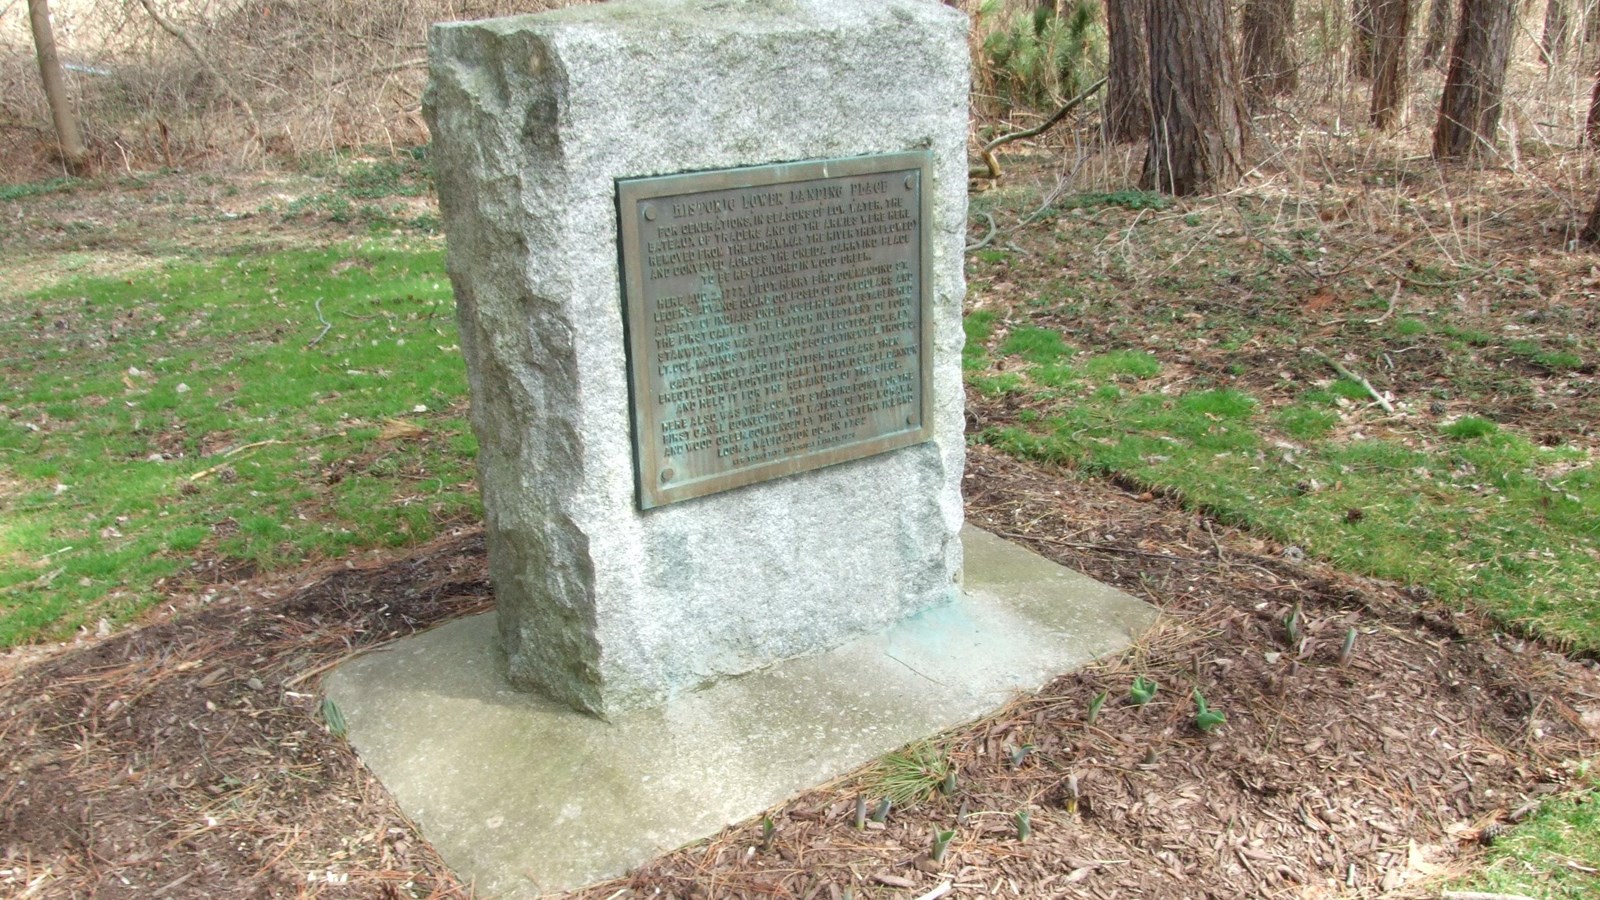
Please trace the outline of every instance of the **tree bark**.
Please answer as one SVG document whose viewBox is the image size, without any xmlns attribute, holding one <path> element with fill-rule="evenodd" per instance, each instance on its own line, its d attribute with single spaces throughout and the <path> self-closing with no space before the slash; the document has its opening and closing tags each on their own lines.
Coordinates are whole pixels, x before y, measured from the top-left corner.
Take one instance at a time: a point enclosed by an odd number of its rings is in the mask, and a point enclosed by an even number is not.
<svg viewBox="0 0 1600 900">
<path fill-rule="evenodd" d="M 1375 67 L 1375 45 L 1376 15 L 1374 7 L 1377 0 L 1353 0 L 1351 9 L 1352 23 L 1352 37 L 1349 70 L 1352 77 L 1364 80 L 1372 78 Z"/>
<path fill-rule="evenodd" d="M 1143 189 L 1183 195 L 1230 188 L 1243 176 L 1246 114 L 1238 88 L 1238 67 L 1233 50 L 1228 0 L 1146 0 L 1146 25 L 1150 67 L 1152 128 L 1141 184 Z"/>
<path fill-rule="evenodd" d="M 1408 66 L 1407 47 L 1410 24 L 1410 0 L 1373 0 L 1374 26 L 1373 42 L 1375 57 L 1370 108 L 1371 123 L 1379 130 L 1389 130 L 1401 120 L 1404 108 Z"/>
<path fill-rule="evenodd" d="M 1543 34 L 1539 44 L 1541 59 L 1547 67 L 1554 66 L 1564 57 L 1568 41 L 1570 22 L 1566 0 L 1547 0 L 1545 12 Z"/>
<path fill-rule="evenodd" d="M 1270 97 L 1292 94 L 1298 85 L 1298 70 L 1289 46 L 1294 19 L 1294 0 L 1246 0 L 1243 15 L 1243 61 L 1246 90 L 1251 98 L 1264 99 Z"/>
<path fill-rule="evenodd" d="M 1579 238 L 1580 242 L 1593 247 L 1600 243 L 1600 195 L 1597 195 L 1596 201 L 1585 226 L 1580 233 Z"/>
<path fill-rule="evenodd" d="M 1594 87 L 1591 93 L 1591 97 L 1586 120 L 1585 134 L 1590 147 L 1600 146 L 1600 72 L 1597 72 Z"/>
<path fill-rule="evenodd" d="M 1452 21 L 1452 9 L 1457 0 L 1432 0 L 1426 34 L 1421 53 L 1421 64 L 1426 67 L 1437 68 L 1450 38 L 1450 28 Z"/>
<path fill-rule="evenodd" d="M 62 157 L 70 173 L 80 174 L 87 165 L 88 154 L 81 135 L 76 116 L 67 93 L 61 67 L 55 45 L 48 0 L 28 0 L 30 22 L 42 84 L 54 125 Z"/>
<path fill-rule="evenodd" d="M 1503 87 L 1516 20 L 1516 0 L 1463 0 L 1460 21 L 1453 47 L 1433 140 L 1433 155 L 1436 159 L 1471 158 L 1492 148 L 1497 133 Z"/>
<path fill-rule="evenodd" d="M 1146 42 L 1144 4 L 1135 0 L 1106 0 L 1106 11 L 1109 51 L 1107 92 L 1105 114 L 1107 138 L 1116 143 L 1130 143 L 1148 139 L 1150 130 L 1150 97 L 1148 51 Z"/>
</svg>

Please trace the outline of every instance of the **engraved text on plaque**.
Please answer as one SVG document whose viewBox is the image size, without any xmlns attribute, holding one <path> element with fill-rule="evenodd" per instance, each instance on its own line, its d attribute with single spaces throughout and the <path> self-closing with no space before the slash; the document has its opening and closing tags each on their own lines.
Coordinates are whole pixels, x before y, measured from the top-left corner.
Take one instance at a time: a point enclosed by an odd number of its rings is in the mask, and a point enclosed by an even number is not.
<svg viewBox="0 0 1600 900">
<path fill-rule="evenodd" d="M 929 367 L 928 214 L 923 201 L 929 158 L 921 152 L 618 181 L 627 338 L 640 506 L 647 508 L 879 453 L 925 440 Z"/>
</svg>

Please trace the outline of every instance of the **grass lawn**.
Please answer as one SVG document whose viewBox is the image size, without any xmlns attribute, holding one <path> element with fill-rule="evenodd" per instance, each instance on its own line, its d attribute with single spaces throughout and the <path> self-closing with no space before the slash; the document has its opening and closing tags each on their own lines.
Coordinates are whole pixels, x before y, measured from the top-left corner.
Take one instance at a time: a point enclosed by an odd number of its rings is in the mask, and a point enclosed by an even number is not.
<svg viewBox="0 0 1600 900">
<path fill-rule="evenodd" d="M 173 265 L 127 277 L 68 281 L 0 306 L 0 331 L 11 336 L 0 349 L 0 646 L 61 637 L 103 619 L 116 624 L 137 615 L 171 590 L 195 587 L 218 575 L 277 569 L 381 546 L 401 546 L 429 539 L 444 525 L 479 515 L 472 469 L 475 444 L 464 419 L 465 372 L 456 343 L 450 292 L 439 250 L 359 244 Z"/>
</svg>

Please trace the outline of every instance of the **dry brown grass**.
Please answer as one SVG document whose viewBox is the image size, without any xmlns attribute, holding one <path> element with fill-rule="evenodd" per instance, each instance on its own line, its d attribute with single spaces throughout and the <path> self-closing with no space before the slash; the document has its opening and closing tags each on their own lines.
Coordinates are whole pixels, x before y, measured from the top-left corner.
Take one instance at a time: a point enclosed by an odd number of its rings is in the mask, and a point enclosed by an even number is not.
<svg viewBox="0 0 1600 900">
<path fill-rule="evenodd" d="M 192 39 L 206 58 L 203 62 L 153 20 L 137 0 L 55 0 L 57 39 L 99 171 L 202 165 L 253 167 L 266 160 L 355 147 L 396 147 L 425 143 L 428 134 L 419 114 L 424 80 L 428 23 L 539 11 L 589 0 L 176 0 L 154 0 L 155 8 Z M 24 0 L 0 0 L 0 181 L 25 181 L 60 173 L 33 56 Z"/>
</svg>

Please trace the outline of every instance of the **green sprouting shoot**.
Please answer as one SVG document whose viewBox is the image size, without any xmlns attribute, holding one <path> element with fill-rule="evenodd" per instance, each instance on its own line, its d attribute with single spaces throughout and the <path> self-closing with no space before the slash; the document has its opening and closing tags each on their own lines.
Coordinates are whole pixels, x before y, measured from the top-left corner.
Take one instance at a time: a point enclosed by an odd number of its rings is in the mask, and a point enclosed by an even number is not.
<svg viewBox="0 0 1600 900">
<path fill-rule="evenodd" d="M 893 806 L 893 801 L 888 798 L 884 798 L 879 805 L 873 812 L 871 816 L 871 821 L 884 824 Z"/>
<path fill-rule="evenodd" d="M 1086 724 L 1091 725 L 1095 724 L 1102 708 L 1108 698 L 1108 691 L 1102 691 L 1091 700 L 1086 717 Z"/>
<path fill-rule="evenodd" d="M 1140 675 L 1135 678 L 1130 689 L 1130 698 L 1136 706 L 1143 706 L 1150 702 L 1158 691 L 1158 683 L 1144 676 Z"/>
<path fill-rule="evenodd" d="M 1197 688 L 1193 694 L 1196 706 L 1195 724 L 1203 733 L 1210 733 L 1226 721 L 1226 715 L 1221 711 L 1210 709 L 1203 695 Z"/>
<path fill-rule="evenodd" d="M 943 862 L 949 844 L 957 832 L 953 829 L 942 831 L 934 828 L 933 832 L 930 856 L 933 862 L 938 863 Z"/>
</svg>

